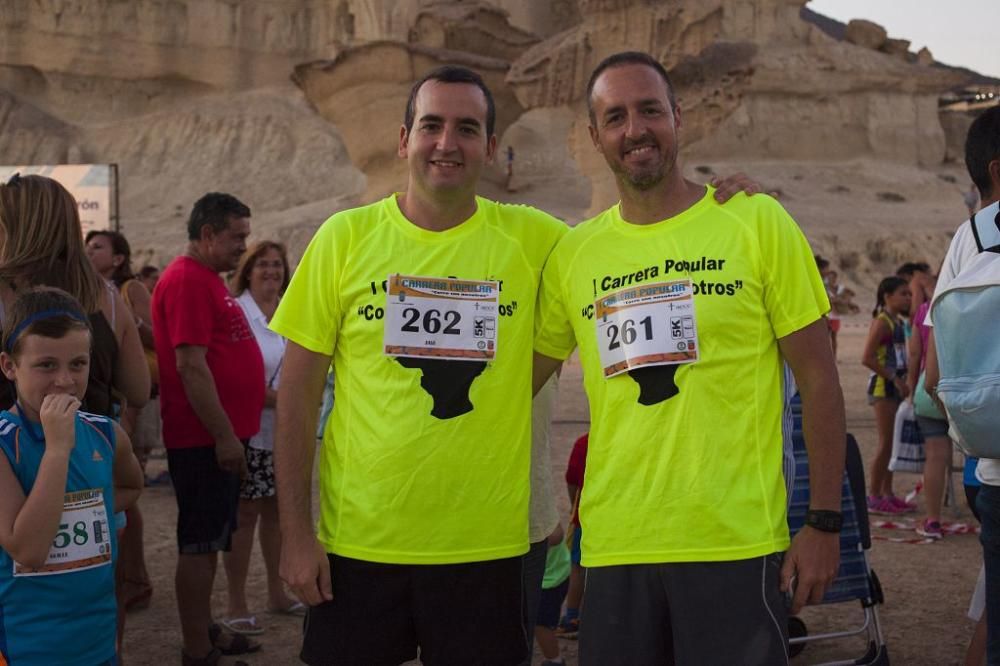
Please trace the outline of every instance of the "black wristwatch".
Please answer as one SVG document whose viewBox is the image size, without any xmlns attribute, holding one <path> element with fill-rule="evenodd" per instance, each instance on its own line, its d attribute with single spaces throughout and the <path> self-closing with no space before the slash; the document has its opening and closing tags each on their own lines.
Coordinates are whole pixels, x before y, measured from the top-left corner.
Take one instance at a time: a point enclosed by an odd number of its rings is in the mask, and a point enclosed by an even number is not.
<svg viewBox="0 0 1000 666">
<path fill-rule="evenodd" d="M 820 531 L 831 533 L 840 533 L 843 522 L 843 517 L 840 512 L 827 510 L 808 510 L 806 514 L 805 525 L 812 527 Z"/>
</svg>

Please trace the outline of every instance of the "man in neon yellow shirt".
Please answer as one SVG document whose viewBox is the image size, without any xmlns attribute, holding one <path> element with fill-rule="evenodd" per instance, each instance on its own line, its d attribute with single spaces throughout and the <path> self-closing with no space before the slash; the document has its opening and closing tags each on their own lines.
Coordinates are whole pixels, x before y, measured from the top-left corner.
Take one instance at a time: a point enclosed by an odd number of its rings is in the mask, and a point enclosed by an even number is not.
<svg viewBox="0 0 1000 666">
<path fill-rule="evenodd" d="M 481 77 L 467 69 L 441 68 L 416 84 L 400 135 L 399 154 L 409 162 L 408 190 L 367 206 L 335 214 L 321 227 L 307 249 L 271 325 L 289 340 L 278 403 L 279 438 L 275 453 L 282 532 L 281 574 L 310 609 L 301 658 L 309 664 L 396 664 L 416 657 L 418 645 L 423 663 L 517 664 L 529 654 L 522 617 L 521 557 L 528 549 L 528 527 L 533 317 L 538 282 L 544 261 L 567 227 L 555 218 L 529 207 L 497 204 L 474 195 L 479 174 L 496 152 L 493 100 Z M 321 509 L 317 539 L 310 516 L 310 487 L 316 408 L 331 358 L 337 378 L 337 396 L 320 455 Z"/>
<path fill-rule="evenodd" d="M 784 590 L 793 593 L 793 611 L 809 600 L 817 603 L 838 569 L 840 493 L 845 437 L 843 402 L 823 314 L 830 308 L 807 241 L 780 204 L 768 197 L 736 197 L 720 206 L 711 189 L 685 180 L 678 160 L 680 115 L 663 65 L 644 53 L 622 53 L 604 60 L 595 70 L 588 88 L 592 140 L 615 175 L 622 202 L 570 231 L 551 254 L 543 274 L 536 320 L 536 386 L 578 346 L 592 418 L 586 478 L 580 509 L 588 581 L 581 627 L 581 665 L 734 663 L 770 665 L 787 662 Z M 803 398 L 805 434 L 810 456 L 811 508 L 809 523 L 789 546 L 781 465 L 782 356 L 792 368 Z"/>
</svg>

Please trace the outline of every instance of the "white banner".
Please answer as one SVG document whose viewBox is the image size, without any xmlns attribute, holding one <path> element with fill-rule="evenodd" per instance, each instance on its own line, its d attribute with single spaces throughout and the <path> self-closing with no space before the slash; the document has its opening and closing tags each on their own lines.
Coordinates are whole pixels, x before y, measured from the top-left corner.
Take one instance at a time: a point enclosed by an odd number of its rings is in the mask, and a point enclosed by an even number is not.
<svg viewBox="0 0 1000 666">
<path fill-rule="evenodd" d="M 5 183 L 15 173 L 19 173 L 23 176 L 32 175 L 41 175 L 54 179 L 64 186 L 73 196 L 77 203 L 82 229 L 84 236 L 92 229 L 112 229 L 116 228 L 117 211 L 112 209 L 116 204 L 117 172 L 116 165 L 84 165 L 42 165 L 0 166 L 0 182 Z"/>
</svg>

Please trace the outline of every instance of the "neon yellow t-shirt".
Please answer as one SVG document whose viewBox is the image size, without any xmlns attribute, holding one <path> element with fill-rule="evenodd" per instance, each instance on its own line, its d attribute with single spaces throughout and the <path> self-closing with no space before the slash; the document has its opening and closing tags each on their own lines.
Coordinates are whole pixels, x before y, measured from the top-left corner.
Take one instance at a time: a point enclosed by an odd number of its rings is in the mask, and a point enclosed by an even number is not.
<svg viewBox="0 0 1000 666">
<path fill-rule="evenodd" d="M 534 309 L 542 266 L 567 226 L 544 213 L 525 206 L 500 205 L 477 197 L 478 211 L 461 225 L 440 233 L 416 227 L 403 216 L 393 195 L 371 205 L 335 214 L 320 229 L 307 248 L 270 327 L 308 350 L 332 356 L 337 396 L 325 433 L 319 471 L 321 490 L 318 538 L 330 553 L 374 562 L 427 564 L 483 561 L 520 555 L 528 549 L 528 521 L 531 403 L 531 362 Z M 385 280 L 391 274 L 501 281 L 496 356 L 491 363 L 440 361 L 411 368 L 384 354 Z"/>
<path fill-rule="evenodd" d="M 592 421 L 581 508 L 584 566 L 747 559 L 786 549 L 789 543 L 782 466 L 782 364 L 776 340 L 817 321 L 830 307 L 807 240 L 787 213 L 772 197 L 738 195 L 724 205 L 716 203 L 711 187 L 699 202 L 675 217 L 645 227 L 624 222 L 617 206 L 572 229 L 551 254 L 543 275 L 536 324 L 536 351 L 564 360 L 578 344 Z M 630 286 L 690 278 L 695 287 L 694 310 L 701 358 L 690 365 L 649 367 L 635 379 L 628 373 L 604 379 L 592 306 L 597 298 Z"/>
</svg>

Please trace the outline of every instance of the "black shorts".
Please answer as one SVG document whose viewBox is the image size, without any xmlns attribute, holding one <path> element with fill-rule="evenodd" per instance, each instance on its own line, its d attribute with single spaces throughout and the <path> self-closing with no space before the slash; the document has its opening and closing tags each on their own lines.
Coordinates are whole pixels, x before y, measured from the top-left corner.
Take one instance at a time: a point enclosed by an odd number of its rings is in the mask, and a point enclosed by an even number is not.
<svg viewBox="0 0 1000 666">
<path fill-rule="evenodd" d="M 312 666 L 394 666 L 416 658 L 419 647 L 421 662 L 426 666 L 511 666 L 521 663 L 529 654 L 523 619 L 522 557 L 474 563 L 435 565 L 382 564 L 329 555 L 334 600 L 309 609 L 305 622 L 301 660 Z"/>
<path fill-rule="evenodd" d="M 540 602 L 537 615 L 536 625 L 553 629 L 557 627 L 561 616 L 562 606 L 567 594 L 569 585 L 569 578 L 553 588 L 546 589 L 542 589 Z"/>
<path fill-rule="evenodd" d="M 236 530 L 240 487 L 240 480 L 238 475 L 224 471 L 217 464 L 214 446 L 167 450 L 168 467 L 178 506 L 177 529 L 178 546 L 180 554 L 204 554 L 230 550 L 232 533 Z"/>
<path fill-rule="evenodd" d="M 740 561 L 626 565 L 588 568 L 585 597 L 580 622 L 579 666 L 630 666 L 636 664 L 740 664 L 744 666 L 779 666 L 787 663 L 787 599 L 779 589 L 782 554 L 774 554 Z"/>
</svg>

